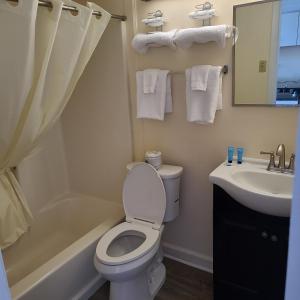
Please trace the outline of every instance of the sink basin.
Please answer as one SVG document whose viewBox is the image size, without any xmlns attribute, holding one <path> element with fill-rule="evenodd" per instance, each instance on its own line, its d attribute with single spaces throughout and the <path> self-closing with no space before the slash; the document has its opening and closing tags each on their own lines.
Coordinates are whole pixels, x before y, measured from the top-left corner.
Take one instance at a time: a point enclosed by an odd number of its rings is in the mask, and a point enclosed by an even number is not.
<svg viewBox="0 0 300 300">
<path fill-rule="evenodd" d="M 231 166 L 227 166 L 226 163 L 223 163 L 209 175 L 210 182 L 219 186 L 225 190 L 229 195 L 242 205 L 259 212 L 275 216 L 285 217 L 289 217 L 290 215 L 294 175 L 271 172 L 266 170 L 268 162 L 264 160 L 256 159 L 246 158 L 244 163 L 240 165 L 234 164 Z"/>
<path fill-rule="evenodd" d="M 246 186 L 247 184 L 251 188 L 256 189 L 264 193 L 269 193 L 275 195 L 291 195 L 293 182 L 293 178 L 284 174 L 266 173 L 252 171 L 242 170 L 241 171 L 237 171 L 232 174 L 232 178 L 237 182 L 242 185 Z"/>
</svg>

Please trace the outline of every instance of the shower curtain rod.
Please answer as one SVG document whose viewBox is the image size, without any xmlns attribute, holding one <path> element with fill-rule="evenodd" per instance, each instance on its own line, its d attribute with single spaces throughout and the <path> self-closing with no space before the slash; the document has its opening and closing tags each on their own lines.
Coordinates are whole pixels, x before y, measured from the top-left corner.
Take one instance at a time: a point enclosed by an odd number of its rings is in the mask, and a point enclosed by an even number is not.
<svg viewBox="0 0 300 300">
<path fill-rule="evenodd" d="M 45 7 L 52 8 L 52 3 L 49 1 L 43 0 L 39 0 L 39 6 Z M 64 3 L 62 9 L 74 12 L 78 12 L 78 9 L 74 6 L 66 5 Z M 125 16 L 113 14 L 111 14 L 111 17 L 115 19 L 121 20 L 122 21 L 126 21 L 127 19 L 127 17 Z M 102 13 L 99 11 L 93 11 L 93 15 L 100 17 L 102 16 Z M 5 1 L 18 2 L 18 0 L 17 0 L 7 0 Z"/>
</svg>

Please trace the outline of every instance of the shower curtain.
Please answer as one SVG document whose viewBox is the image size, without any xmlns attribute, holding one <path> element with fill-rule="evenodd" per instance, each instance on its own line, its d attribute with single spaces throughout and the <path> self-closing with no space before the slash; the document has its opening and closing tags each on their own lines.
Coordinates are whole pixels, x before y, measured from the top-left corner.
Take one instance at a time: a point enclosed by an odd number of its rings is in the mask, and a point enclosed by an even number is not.
<svg viewBox="0 0 300 300">
<path fill-rule="evenodd" d="M 13 5 L 5 0 L 0 0 L 0 38 L 1 42 L 0 53 L 0 248 L 3 249 L 13 244 L 29 228 L 32 216 L 20 186 L 12 171 L 12 167 L 16 166 L 37 147 L 40 140 L 54 124 L 60 116 L 103 33 L 110 20 L 111 15 L 95 4 L 91 3 L 86 7 L 70 0 L 51 0 L 53 7 L 50 9 L 38 6 L 38 0 L 19 0 L 17 5 Z M 78 14 L 73 14 L 69 11 L 62 10 L 63 3 L 69 5 L 78 7 Z M 99 18 L 92 15 L 93 10 L 101 11 L 103 17 Z"/>
</svg>

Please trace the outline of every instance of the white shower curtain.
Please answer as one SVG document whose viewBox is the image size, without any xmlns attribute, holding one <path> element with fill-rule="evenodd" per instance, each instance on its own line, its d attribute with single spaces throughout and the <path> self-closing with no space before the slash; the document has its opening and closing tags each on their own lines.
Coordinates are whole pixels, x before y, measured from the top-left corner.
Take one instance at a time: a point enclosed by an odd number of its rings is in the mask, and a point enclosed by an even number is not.
<svg viewBox="0 0 300 300">
<path fill-rule="evenodd" d="M 111 15 L 98 6 L 92 3 L 88 3 L 88 8 L 70 0 L 51 0 L 53 6 L 52 10 L 38 6 L 38 0 L 19 0 L 18 5 L 14 7 L 5 0 L 0 0 L 0 39 L 1 43 L 0 52 L 0 248 L 4 249 L 14 243 L 29 228 L 32 217 L 21 188 L 10 168 L 18 165 L 22 160 L 34 150 L 42 136 L 48 131 L 60 116 L 103 33 L 110 20 Z M 71 12 L 62 10 L 63 3 L 78 7 L 78 14 L 74 16 Z M 101 11 L 103 17 L 99 18 L 92 15 L 93 10 Z"/>
</svg>

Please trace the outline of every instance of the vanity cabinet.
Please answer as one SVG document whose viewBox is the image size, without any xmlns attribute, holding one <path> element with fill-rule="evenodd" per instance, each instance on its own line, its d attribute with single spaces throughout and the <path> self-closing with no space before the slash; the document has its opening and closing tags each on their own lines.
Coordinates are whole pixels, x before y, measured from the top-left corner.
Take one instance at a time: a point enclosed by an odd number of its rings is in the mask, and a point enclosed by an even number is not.
<svg viewBox="0 0 300 300">
<path fill-rule="evenodd" d="M 239 204 L 221 188 L 214 184 L 214 300 L 284 300 L 284 296 L 288 248 L 289 218 L 275 217 L 256 212 Z"/>
</svg>

